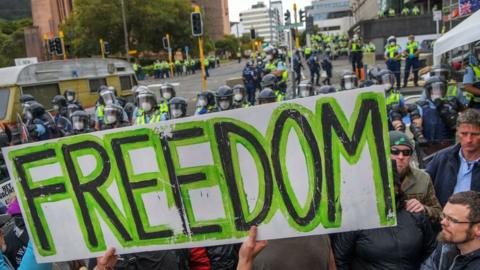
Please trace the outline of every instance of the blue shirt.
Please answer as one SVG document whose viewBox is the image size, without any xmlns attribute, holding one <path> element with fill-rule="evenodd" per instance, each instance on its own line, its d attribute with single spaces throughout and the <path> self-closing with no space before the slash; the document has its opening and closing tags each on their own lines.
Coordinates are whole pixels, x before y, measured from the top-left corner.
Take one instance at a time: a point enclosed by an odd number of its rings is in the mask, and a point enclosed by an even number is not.
<svg viewBox="0 0 480 270">
<path fill-rule="evenodd" d="M 454 190 L 454 194 L 460 192 L 472 190 L 471 189 L 472 171 L 475 166 L 479 164 L 480 158 L 474 161 L 467 161 L 463 156 L 462 149 L 460 149 L 459 154 L 460 160 L 460 164 L 461 162 L 457 176 L 457 181 Z"/>
<path fill-rule="evenodd" d="M 476 78 L 473 69 L 469 66 L 467 66 L 465 70 L 465 72 L 463 78 L 463 84 L 473 84 L 476 80 Z"/>
</svg>

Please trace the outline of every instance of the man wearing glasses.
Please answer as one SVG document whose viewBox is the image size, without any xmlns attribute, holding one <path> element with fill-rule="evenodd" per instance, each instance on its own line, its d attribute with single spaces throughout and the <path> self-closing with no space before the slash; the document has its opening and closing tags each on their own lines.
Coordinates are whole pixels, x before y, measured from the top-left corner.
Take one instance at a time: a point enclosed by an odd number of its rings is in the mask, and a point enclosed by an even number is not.
<svg viewBox="0 0 480 270">
<path fill-rule="evenodd" d="M 420 270 L 440 270 L 444 269 L 455 270 L 469 270 L 480 269 L 480 193 L 475 191 L 467 191 L 454 194 L 448 200 L 443 210 L 441 217 L 442 230 L 438 236 L 439 244 L 435 250 L 422 266 Z"/>
<path fill-rule="evenodd" d="M 410 162 L 414 147 L 412 142 L 405 133 L 398 131 L 390 131 L 390 147 L 391 159 L 396 161 L 397 172 L 398 172 L 401 182 L 401 187 L 406 196 L 406 210 L 415 213 L 423 212 L 428 216 L 432 223 L 438 222 L 440 218 L 440 214 L 442 210 L 440 205 L 435 195 L 435 191 L 431 180 L 428 174 L 416 168 L 410 166 Z"/>
<path fill-rule="evenodd" d="M 431 176 L 435 189 L 437 197 L 441 205 L 444 206 L 451 195 L 459 192 L 473 190 L 480 191 L 480 111 L 475 109 L 468 109 L 459 115 L 457 122 L 457 139 L 459 143 L 443 150 L 437 153 L 431 162 L 427 165 L 426 172 Z"/>
</svg>

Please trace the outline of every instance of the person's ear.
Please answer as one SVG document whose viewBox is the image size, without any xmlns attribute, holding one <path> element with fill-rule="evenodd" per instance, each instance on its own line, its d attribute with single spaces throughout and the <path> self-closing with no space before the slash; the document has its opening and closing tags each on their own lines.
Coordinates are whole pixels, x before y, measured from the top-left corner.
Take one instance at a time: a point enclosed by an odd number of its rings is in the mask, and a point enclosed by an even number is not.
<svg viewBox="0 0 480 270">
<path fill-rule="evenodd" d="M 476 238 L 480 238 L 480 223 L 473 224 L 473 227 L 472 227 L 474 234 Z"/>
</svg>

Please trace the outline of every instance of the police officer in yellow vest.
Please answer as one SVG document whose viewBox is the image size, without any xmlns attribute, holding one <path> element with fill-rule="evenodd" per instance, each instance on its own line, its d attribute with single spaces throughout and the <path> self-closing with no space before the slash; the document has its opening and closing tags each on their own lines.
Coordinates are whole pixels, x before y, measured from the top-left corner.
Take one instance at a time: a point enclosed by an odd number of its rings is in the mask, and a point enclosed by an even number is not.
<svg viewBox="0 0 480 270">
<path fill-rule="evenodd" d="M 155 79 L 159 79 L 161 74 L 161 64 L 159 60 L 156 60 L 153 65 L 154 73 L 154 77 Z"/>
<path fill-rule="evenodd" d="M 164 83 L 160 88 L 161 95 L 163 99 L 161 103 L 159 105 L 159 109 L 162 114 L 164 113 L 168 113 L 168 102 L 177 95 L 176 94 L 174 87 L 170 84 L 168 83 Z"/>
<path fill-rule="evenodd" d="M 135 125 L 141 125 L 155 123 L 160 121 L 162 115 L 158 109 L 155 95 L 149 91 L 143 91 L 137 96 L 139 107 L 137 111 L 137 116 L 135 119 Z"/>
<path fill-rule="evenodd" d="M 468 58 L 468 65 L 465 69 L 465 73 L 463 79 L 463 86 L 465 90 L 467 95 L 467 99 L 469 100 L 470 104 L 469 106 L 472 108 L 480 109 L 480 71 L 479 58 L 478 51 L 476 56 L 472 52 Z"/>
<path fill-rule="evenodd" d="M 360 40 L 359 39 L 358 34 L 354 34 L 353 39 L 350 41 L 349 46 L 349 51 L 352 67 L 352 71 L 356 74 L 358 78 L 361 78 L 361 70 L 363 67 L 363 45 L 362 45 Z"/>
<path fill-rule="evenodd" d="M 418 86 L 418 73 L 420 66 L 419 61 L 420 45 L 416 40 L 415 42 L 415 37 L 413 35 L 409 35 L 408 40 L 404 54 L 406 58 L 405 64 L 404 75 L 403 87 L 405 88 L 407 85 L 408 80 L 411 68 L 414 76 L 414 84 L 417 88 Z"/>
<path fill-rule="evenodd" d="M 395 36 L 390 36 L 387 40 L 387 44 L 385 48 L 384 59 L 385 59 L 388 70 L 392 71 L 395 77 L 396 81 L 397 89 L 401 88 L 400 87 L 400 79 L 401 59 L 401 55 L 402 51 L 400 46 L 396 43 L 396 39 Z"/>
<path fill-rule="evenodd" d="M 205 69 L 205 75 L 208 79 L 209 75 L 209 69 L 210 63 L 209 59 L 205 57 L 203 62 L 202 64 L 204 65 Z"/>
</svg>

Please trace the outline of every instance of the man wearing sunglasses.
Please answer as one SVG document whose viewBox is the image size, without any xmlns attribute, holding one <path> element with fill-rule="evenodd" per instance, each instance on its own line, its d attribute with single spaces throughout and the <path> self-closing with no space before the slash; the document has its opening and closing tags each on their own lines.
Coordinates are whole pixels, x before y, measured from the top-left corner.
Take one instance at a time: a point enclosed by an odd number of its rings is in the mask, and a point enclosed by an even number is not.
<svg viewBox="0 0 480 270">
<path fill-rule="evenodd" d="M 458 116 L 457 123 L 457 139 L 459 143 L 455 145 L 438 152 L 427 166 L 426 171 L 431 177 L 434 185 L 437 197 L 441 205 L 444 206 L 451 195 L 459 192 L 473 190 L 480 191 L 480 111 L 475 109 L 467 109 Z"/>
<path fill-rule="evenodd" d="M 396 161 L 397 172 L 398 172 L 401 182 L 401 187 L 407 198 L 406 203 L 406 210 L 413 213 L 425 212 L 433 224 L 439 221 L 441 211 L 441 207 L 435 195 L 435 191 L 431 180 L 428 174 L 416 168 L 410 166 L 410 162 L 414 147 L 412 142 L 405 133 L 398 131 L 390 131 L 390 147 L 391 159 Z"/>
<path fill-rule="evenodd" d="M 454 270 L 469 270 L 480 269 L 480 192 L 472 191 L 467 191 L 454 194 L 448 200 L 443 210 L 441 217 L 442 230 L 438 236 L 439 243 L 437 247 L 421 268 L 421 270 L 441 270 L 445 269 Z"/>
</svg>

